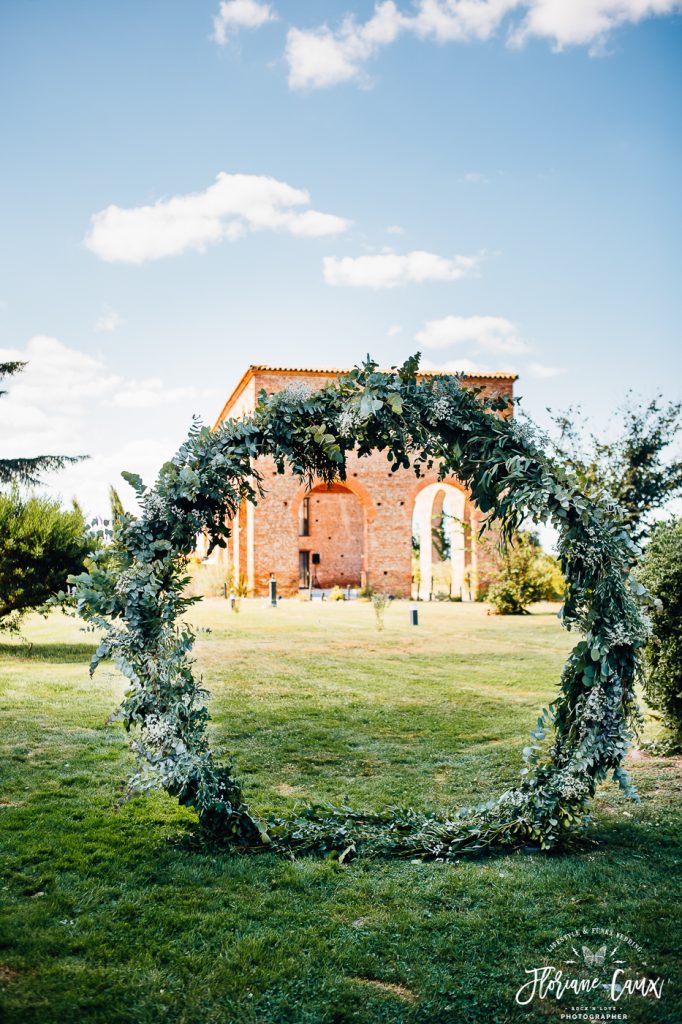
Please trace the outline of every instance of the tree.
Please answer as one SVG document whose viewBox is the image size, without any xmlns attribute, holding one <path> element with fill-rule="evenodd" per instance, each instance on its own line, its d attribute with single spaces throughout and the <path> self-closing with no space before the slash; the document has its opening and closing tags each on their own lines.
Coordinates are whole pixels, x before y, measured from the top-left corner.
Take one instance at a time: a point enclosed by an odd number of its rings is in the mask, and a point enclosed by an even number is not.
<svg viewBox="0 0 682 1024">
<path fill-rule="evenodd" d="M 66 584 L 68 575 L 82 572 L 91 543 L 83 516 L 77 507 L 65 512 L 56 500 L 44 497 L 23 497 L 15 487 L 10 493 L 0 494 L 0 630 L 16 630 L 23 615 L 30 610 L 39 609 Z"/>
<path fill-rule="evenodd" d="M 120 522 L 122 517 L 125 513 L 124 505 L 118 493 L 113 485 L 110 485 L 109 494 L 112 524 L 115 525 Z"/>
<path fill-rule="evenodd" d="M 682 517 L 657 525 L 653 531 L 638 572 L 639 578 L 657 601 L 658 609 L 652 616 L 652 632 L 646 651 L 645 695 L 651 708 L 661 713 L 668 740 L 667 745 L 671 751 L 682 749 L 682 593 Z"/>
<path fill-rule="evenodd" d="M 508 543 L 502 551 L 496 552 L 493 558 L 492 581 L 485 598 L 494 606 L 498 614 L 528 614 L 527 606 L 538 601 L 560 599 L 563 594 L 563 579 L 556 559 L 542 552 L 537 535 L 519 531 L 512 543 Z"/>
<path fill-rule="evenodd" d="M 16 484 L 28 486 L 35 486 L 40 483 L 41 474 L 61 469 L 67 464 L 79 462 L 88 456 L 72 456 L 42 455 L 37 457 L 0 458 L 0 486 Z M 12 376 L 22 371 L 26 367 L 26 362 L 16 361 L 0 363 L 0 381 L 5 377 Z M 0 397 L 7 395 L 7 390 L 0 390 Z"/>
<path fill-rule="evenodd" d="M 682 402 L 665 402 L 660 394 L 647 403 L 639 399 L 630 391 L 616 413 L 620 428 L 615 440 L 604 440 L 586 429 L 586 421 L 579 406 L 562 412 L 550 413 L 558 431 L 554 444 L 559 455 L 575 472 L 581 485 L 592 492 L 604 492 L 623 509 L 626 524 L 637 543 L 645 539 L 650 531 L 652 514 L 682 493 L 682 459 L 667 461 L 666 456 L 682 425 Z"/>
</svg>

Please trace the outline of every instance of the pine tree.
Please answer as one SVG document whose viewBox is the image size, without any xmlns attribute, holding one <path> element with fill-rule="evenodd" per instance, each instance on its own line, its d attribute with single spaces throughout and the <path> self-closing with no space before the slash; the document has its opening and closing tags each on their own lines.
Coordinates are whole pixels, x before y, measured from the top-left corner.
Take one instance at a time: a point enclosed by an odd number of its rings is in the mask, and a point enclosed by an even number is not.
<svg viewBox="0 0 682 1024">
<path fill-rule="evenodd" d="M 115 525 L 119 522 L 125 511 L 123 504 L 119 495 L 114 486 L 110 484 L 109 494 L 111 514 L 112 524 Z"/>
<path fill-rule="evenodd" d="M 0 458 L 0 486 L 7 485 L 16 485 L 35 486 L 39 484 L 41 475 L 45 473 L 61 469 L 68 464 L 77 463 L 88 456 L 41 455 L 34 457 Z M 26 362 L 16 361 L 0 363 L 0 381 L 5 377 L 12 376 L 22 371 L 26 367 Z M 0 390 L 0 398 L 6 394 L 7 390 Z"/>
</svg>

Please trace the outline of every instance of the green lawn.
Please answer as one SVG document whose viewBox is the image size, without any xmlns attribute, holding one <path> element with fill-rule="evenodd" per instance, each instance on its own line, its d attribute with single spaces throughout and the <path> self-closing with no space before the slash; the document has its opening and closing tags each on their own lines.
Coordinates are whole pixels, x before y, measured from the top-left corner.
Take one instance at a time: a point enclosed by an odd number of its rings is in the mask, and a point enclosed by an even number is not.
<svg viewBox="0 0 682 1024">
<path fill-rule="evenodd" d="M 565 932 L 594 925 L 628 934 L 644 948 L 650 973 L 669 978 L 661 1002 L 631 1000 L 619 1009 L 635 1024 L 681 1021 L 679 905 L 680 853 L 679 763 L 641 756 L 630 765 L 643 797 L 641 805 L 627 804 L 612 785 L 600 792 L 589 841 L 571 855 L 511 855 L 451 865 L 358 861 L 346 866 L 330 861 L 237 856 L 197 849 L 192 840 L 193 816 L 162 795 L 118 806 L 133 761 L 123 729 L 106 721 L 124 691 L 121 676 L 105 666 L 91 683 L 86 667 L 94 642 L 72 619 L 28 620 L 25 631 L 35 646 L 0 643 L 0 718 L 3 782 L 0 794 L 3 924 L 0 939 L 0 1008 L 7 1022 L 240 1024 L 422 1022 L 481 1024 L 560 1020 L 561 1007 L 548 1001 L 524 1012 L 513 1003 L 526 969 L 547 962 L 547 946 Z M 517 778 L 521 751 L 541 705 L 551 700 L 570 641 L 549 608 L 524 619 L 489 618 L 481 606 L 438 604 L 420 606 L 420 627 L 410 628 L 406 603 L 388 607 L 385 632 L 376 632 L 371 605 L 285 603 L 273 611 L 260 602 L 244 602 L 240 614 L 230 614 L 224 601 L 212 600 L 195 611 L 194 621 L 211 630 L 202 634 L 196 653 L 212 698 L 215 742 L 235 754 L 248 799 L 258 813 L 291 811 L 296 801 L 345 800 L 367 810 L 399 803 L 440 810 L 492 796 Z"/>
</svg>

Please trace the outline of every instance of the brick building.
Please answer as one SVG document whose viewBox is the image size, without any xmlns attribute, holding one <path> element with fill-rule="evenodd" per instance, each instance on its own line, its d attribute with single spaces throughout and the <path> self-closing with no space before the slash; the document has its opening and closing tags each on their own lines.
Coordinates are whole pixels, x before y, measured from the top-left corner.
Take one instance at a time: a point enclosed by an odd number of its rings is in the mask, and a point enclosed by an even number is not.
<svg viewBox="0 0 682 1024">
<path fill-rule="evenodd" d="M 270 457 L 257 459 L 267 494 L 256 505 L 245 503 L 234 520 L 228 546 L 214 555 L 236 579 L 244 579 L 250 595 L 266 595 L 271 574 L 275 576 L 280 594 L 293 597 L 300 589 L 367 586 L 398 596 L 430 596 L 436 579 L 453 596 L 467 600 L 476 598 L 481 566 L 475 538 L 480 516 L 465 490 L 454 477 L 439 482 L 435 471 L 418 479 L 411 469 L 392 472 L 383 452 L 375 452 L 364 458 L 348 453 L 346 481 L 329 487 L 322 483 L 307 491 L 291 473 L 278 474 Z M 344 371 L 274 367 L 254 364 L 248 368 L 223 407 L 216 424 L 228 418 L 238 418 L 252 412 L 261 389 L 271 394 L 298 381 L 318 389 Z M 493 373 L 482 376 L 467 376 L 467 382 L 488 392 L 511 396 L 515 374 Z"/>
</svg>

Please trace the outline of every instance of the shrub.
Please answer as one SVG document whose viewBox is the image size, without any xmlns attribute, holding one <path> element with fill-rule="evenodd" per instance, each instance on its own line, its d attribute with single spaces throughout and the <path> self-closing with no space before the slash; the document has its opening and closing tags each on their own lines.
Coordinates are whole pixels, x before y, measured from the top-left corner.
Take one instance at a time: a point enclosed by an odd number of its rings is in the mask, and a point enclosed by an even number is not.
<svg viewBox="0 0 682 1024">
<path fill-rule="evenodd" d="M 41 610 L 50 599 L 66 586 L 68 575 L 82 573 L 87 555 L 93 544 L 80 509 L 63 510 L 58 501 L 44 497 L 22 497 L 17 490 L 0 494 L 0 629 L 17 630 L 21 619 L 29 610 Z"/>
<path fill-rule="evenodd" d="M 187 574 L 189 578 L 187 589 L 188 595 L 194 597 L 234 597 L 233 610 L 238 610 L 238 599 L 248 596 L 248 584 L 246 576 L 241 573 L 237 580 L 232 569 L 226 572 L 224 565 L 218 562 L 201 561 L 190 557 L 187 564 Z"/>
<path fill-rule="evenodd" d="M 374 593 L 371 598 L 371 600 L 375 614 L 377 630 L 381 631 L 384 627 L 384 618 L 385 612 L 389 599 L 388 595 L 381 593 Z"/>
<path fill-rule="evenodd" d="M 563 594 L 563 579 L 556 559 L 542 552 L 536 535 L 528 533 L 518 533 L 513 543 L 497 554 L 492 573 L 492 582 L 487 591 L 487 599 L 494 607 L 498 614 L 528 614 L 527 606 L 535 602 L 560 598 Z"/>
<path fill-rule="evenodd" d="M 196 597 L 225 597 L 225 585 L 227 580 L 224 567 L 217 563 L 206 563 L 193 560 L 188 562 L 188 576 L 190 580 L 187 588 L 189 595 Z"/>
<path fill-rule="evenodd" d="M 330 591 L 328 596 L 330 601 L 341 601 L 345 600 L 345 593 L 343 589 L 338 586 L 334 586 Z"/>
<path fill-rule="evenodd" d="M 244 597 L 248 597 L 248 581 L 246 575 L 241 573 L 236 577 L 233 569 L 230 569 L 226 576 L 227 590 L 228 594 L 233 595 L 238 598 Z"/>
<path fill-rule="evenodd" d="M 652 633 L 646 651 L 645 696 L 651 708 L 660 713 L 667 736 L 665 745 L 671 750 L 682 750 L 682 517 L 655 526 L 645 551 L 638 574 L 641 581 L 657 600 L 658 610 L 652 615 Z"/>
<path fill-rule="evenodd" d="M 540 600 L 551 601 L 563 601 L 565 592 L 565 580 L 562 573 L 559 560 L 546 552 L 539 552 L 537 559 L 537 569 L 542 579 L 541 585 L 542 593 Z"/>
</svg>

